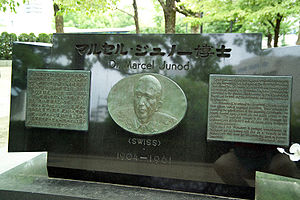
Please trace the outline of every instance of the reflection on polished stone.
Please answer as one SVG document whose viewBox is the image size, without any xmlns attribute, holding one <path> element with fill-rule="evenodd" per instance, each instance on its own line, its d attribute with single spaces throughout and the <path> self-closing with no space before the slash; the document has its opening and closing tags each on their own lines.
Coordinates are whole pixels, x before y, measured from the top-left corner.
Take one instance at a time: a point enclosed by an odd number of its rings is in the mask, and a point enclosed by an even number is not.
<svg viewBox="0 0 300 200">
<path fill-rule="evenodd" d="M 175 186 L 189 186 L 200 192 L 213 194 L 223 191 L 225 196 L 236 194 L 240 197 L 252 198 L 244 194 L 247 189 L 241 185 L 253 186 L 253 171 L 258 170 L 281 174 L 280 163 L 286 168 L 289 176 L 298 176 L 298 169 L 294 175 L 293 167 L 299 168 L 299 162 L 292 165 L 279 156 L 275 146 L 264 144 L 246 144 L 224 141 L 207 141 L 207 130 L 209 74 L 285 75 L 293 76 L 293 83 L 290 132 L 290 143 L 300 143 L 300 116 L 299 112 L 300 88 L 299 64 L 300 60 L 300 46 L 261 50 L 261 34 L 153 34 L 141 35 L 129 34 L 115 35 L 90 33 L 92 34 L 54 34 L 53 46 L 14 43 L 12 83 L 10 134 L 9 151 L 39 151 L 44 150 L 49 152 L 48 167 L 50 176 L 61 174 L 80 179 L 94 179 L 94 174 L 99 173 L 98 182 L 105 173 L 116 173 L 117 180 L 131 183 L 129 176 L 146 177 L 153 179 L 160 177 L 185 181 L 196 181 L 183 184 L 179 183 Z M 32 128 L 25 128 L 25 104 L 27 84 L 27 69 L 76 70 L 91 71 L 89 129 L 85 135 L 78 131 L 58 129 Z M 166 113 L 180 122 L 172 128 L 163 133 L 150 135 L 133 134 L 120 125 L 108 108 L 109 94 L 114 86 L 123 81 L 144 73 L 151 74 L 160 81 L 159 77 L 164 76 L 178 84 L 186 98 L 187 108 L 183 118 L 172 112 L 180 107 L 172 103 L 170 108 L 161 107 L 159 112 L 170 111 Z M 121 100 L 128 95 L 132 97 L 129 102 L 133 108 L 133 85 L 123 88 Z M 163 187 L 170 184 L 167 180 L 163 186 L 158 182 L 150 187 Z M 174 90 L 163 90 L 163 96 Z M 113 178 L 110 174 L 106 176 L 108 182 Z M 225 189 L 227 186 L 233 188 L 235 192 Z M 130 115 L 136 115 L 133 109 Z M 143 108 L 138 115 L 143 114 Z M 177 100 L 174 95 L 173 101 Z"/>
<path fill-rule="evenodd" d="M 223 197 L 199 194 L 174 191 L 153 189 L 140 187 L 131 187 L 113 184 L 86 181 L 72 180 L 58 178 L 48 178 L 46 166 L 47 162 L 47 153 L 43 152 L 37 153 L 9 153 L 4 155 L 0 153 L 0 163 L 5 163 L 5 166 L 0 166 L 0 198 L 6 200 L 18 200 L 22 199 L 39 200 L 43 199 L 52 200 L 82 200 L 91 199 L 95 200 L 106 199 L 150 199 L 179 200 L 183 199 L 198 200 L 224 200 Z M 236 198 L 226 198 L 226 200 L 233 200 Z"/>
</svg>

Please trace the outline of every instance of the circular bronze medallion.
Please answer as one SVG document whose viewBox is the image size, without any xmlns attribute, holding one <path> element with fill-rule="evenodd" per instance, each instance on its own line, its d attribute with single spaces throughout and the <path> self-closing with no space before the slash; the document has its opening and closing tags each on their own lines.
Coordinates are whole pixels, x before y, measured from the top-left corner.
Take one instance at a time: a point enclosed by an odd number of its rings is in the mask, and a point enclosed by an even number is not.
<svg viewBox="0 0 300 200">
<path fill-rule="evenodd" d="M 108 110 L 112 118 L 119 126 L 128 131 L 136 134 L 145 135 L 152 135 L 165 132 L 175 127 L 184 117 L 187 107 L 187 101 L 184 93 L 180 87 L 172 80 L 164 76 L 157 74 L 151 74 L 141 73 L 143 74 L 132 75 L 121 80 L 112 87 L 108 96 Z"/>
</svg>

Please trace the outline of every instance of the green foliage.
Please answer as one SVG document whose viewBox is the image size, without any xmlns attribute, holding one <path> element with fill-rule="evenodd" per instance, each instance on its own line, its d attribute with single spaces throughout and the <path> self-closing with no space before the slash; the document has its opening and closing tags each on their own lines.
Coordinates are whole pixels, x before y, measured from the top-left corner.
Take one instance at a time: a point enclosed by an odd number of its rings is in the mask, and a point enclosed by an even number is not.
<svg viewBox="0 0 300 200">
<path fill-rule="evenodd" d="M 16 34 L 12 33 L 13 34 L 6 33 L 8 32 L 2 32 L 0 38 L 0 59 L 8 60 L 11 59 L 12 53 L 12 46 L 13 42 L 17 40 Z"/>
<path fill-rule="evenodd" d="M 232 32 L 261 32 L 265 35 L 271 34 L 275 37 L 277 33 L 284 34 L 288 32 L 291 24 L 287 18 L 294 17 L 299 19 L 300 15 L 299 11 L 300 9 L 300 0 L 226 0 L 182 0 L 177 6 L 183 5 L 194 12 L 203 12 L 203 18 L 196 18 L 190 17 L 186 18 L 186 22 L 193 23 L 204 24 L 204 31 L 213 33 L 214 32 L 220 33 L 221 32 L 229 32 L 232 25 Z M 276 27 L 276 23 L 279 23 L 280 27 Z"/>
<path fill-rule="evenodd" d="M 132 17 L 127 14 L 124 13 L 117 10 L 115 10 L 108 13 L 103 14 L 105 13 L 94 14 L 88 17 L 80 12 L 79 11 L 66 13 L 64 16 L 64 26 L 67 27 L 74 27 L 82 29 L 97 28 L 109 28 L 116 27 L 120 28 L 134 25 L 134 21 Z"/>
<path fill-rule="evenodd" d="M 38 42 L 38 37 L 36 37 L 34 33 L 26 34 L 27 33 L 23 33 L 19 35 L 18 40 L 18 41 L 23 42 Z"/>
<path fill-rule="evenodd" d="M 164 33 L 164 26 L 163 13 L 158 11 L 159 12 L 156 12 L 153 18 L 154 21 L 156 25 L 155 27 L 151 27 L 142 29 L 141 32 L 146 33 Z"/>
<path fill-rule="evenodd" d="M 245 1 L 240 1 L 239 7 L 246 13 L 243 17 L 243 30 L 249 30 L 252 32 L 262 32 L 265 36 L 269 33 L 274 34 L 276 24 L 276 20 L 282 17 L 282 21 L 280 25 L 280 34 L 284 34 L 288 32 L 292 24 L 288 21 L 288 17 L 299 17 L 299 12 L 300 6 L 299 1 L 289 0 L 281 1 L 283 0 L 264 0 L 266 1 L 259 0 L 255 0 L 250 4 Z"/>
<path fill-rule="evenodd" d="M 186 33 L 187 31 L 187 27 L 188 25 L 185 21 L 183 16 L 177 14 L 176 20 L 175 31 L 177 33 Z"/>
<path fill-rule="evenodd" d="M 36 42 L 37 40 L 37 38 L 34 33 L 30 33 L 29 36 L 29 41 L 32 42 Z"/>
<path fill-rule="evenodd" d="M 82 14 L 89 16 L 93 13 L 99 13 L 104 12 L 108 10 L 113 9 L 116 4 L 119 0 L 53 0 L 54 4 L 58 5 L 59 9 L 58 13 L 56 14 L 61 15 L 69 13 L 76 13 L 80 12 Z"/>
<path fill-rule="evenodd" d="M 9 10 L 13 12 L 17 13 L 16 12 L 15 8 L 21 4 L 18 1 L 14 0 L 0 0 L 0 11 L 5 12 L 9 9 L 11 9 Z M 23 0 L 23 2 L 24 4 L 26 0 Z"/>
<path fill-rule="evenodd" d="M 115 10 L 112 16 L 112 20 L 111 23 L 112 27 L 118 27 L 123 28 L 121 27 L 126 27 L 130 26 L 135 25 L 133 17 L 129 15 L 116 10 L 116 12 Z"/>
<path fill-rule="evenodd" d="M 241 27 L 242 29 L 242 26 L 236 23 L 233 23 L 225 21 L 217 21 L 213 23 L 204 23 L 203 25 L 203 29 L 205 33 L 221 33 L 238 32 L 242 32 Z"/>
<path fill-rule="evenodd" d="M 28 34 L 24 33 L 20 34 L 18 37 L 18 41 L 23 42 L 30 42 L 30 36 Z"/>
<path fill-rule="evenodd" d="M 44 33 L 39 34 L 39 36 L 37 37 L 32 33 L 28 34 L 24 33 L 20 34 L 18 38 L 15 33 L 8 34 L 10 33 L 4 32 L 2 32 L 0 36 L 0 60 L 8 60 L 12 59 L 12 48 L 13 42 L 17 41 L 24 42 L 39 42 L 50 43 L 52 40 L 52 34 L 49 35 Z"/>
<path fill-rule="evenodd" d="M 12 42 L 17 41 L 17 35 L 15 33 L 11 33 L 10 35 L 9 33 L 10 39 L 11 44 Z"/>
<path fill-rule="evenodd" d="M 53 41 L 53 34 L 49 34 L 50 42 L 48 43 L 52 43 Z"/>
<path fill-rule="evenodd" d="M 94 1 L 88 0 L 53 0 L 54 12 L 56 23 L 55 22 L 57 32 L 64 32 L 64 21 L 62 16 L 64 16 L 71 13 L 75 14 L 79 16 L 83 16 L 91 18 L 91 17 L 100 15 L 102 13 L 113 8 L 119 0 L 92 0 Z M 90 28 L 90 25 L 85 23 L 83 26 L 85 28 Z M 67 21 L 71 24 L 72 25 L 72 21 Z M 81 21 L 84 22 L 86 21 Z"/>
<path fill-rule="evenodd" d="M 76 9 L 65 11 L 61 11 L 64 16 L 64 27 L 75 27 L 80 29 L 101 28 L 112 28 L 116 27 L 120 28 L 124 27 L 133 26 L 135 25 L 133 17 L 131 15 L 133 7 L 130 5 L 122 9 L 125 11 L 121 11 L 115 8 L 114 7 L 114 3 L 118 1 L 117 0 L 111 1 L 110 0 L 111 4 L 109 6 L 97 12 L 89 11 L 89 16 L 85 13 L 87 6 Z M 140 33 L 164 33 L 164 20 L 163 13 L 161 9 L 159 4 L 160 3 L 156 4 L 155 12 L 153 14 L 153 20 L 157 26 L 153 27 L 140 27 Z M 186 23 L 183 16 L 177 15 L 176 24 L 176 33 L 186 33 Z M 63 1 L 67 3 L 73 3 L 70 1 Z M 141 11 L 139 17 L 142 18 L 142 13 Z M 60 1 L 54 1 L 58 3 Z M 129 14 L 125 13 L 128 12 Z"/>
<path fill-rule="evenodd" d="M 50 36 L 48 34 L 44 33 L 41 33 L 38 35 L 37 42 L 47 43 L 50 43 Z"/>
<path fill-rule="evenodd" d="M 157 27 L 142 27 L 140 31 L 142 33 L 148 33 L 146 34 L 155 33 L 163 33 L 164 31 L 164 29 L 160 29 L 162 28 L 155 26 Z"/>
<path fill-rule="evenodd" d="M 154 7 L 153 20 L 154 21 L 156 26 L 154 27 L 147 27 L 141 28 L 141 33 L 165 33 L 164 18 L 164 14 L 162 10 L 160 5 L 157 0 L 153 0 Z M 176 19 L 175 32 L 178 33 L 186 33 L 187 31 L 187 22 L 185 21 L 185 17 L 182 15 L 178 15 L 177 13 Z"/>
</svg>

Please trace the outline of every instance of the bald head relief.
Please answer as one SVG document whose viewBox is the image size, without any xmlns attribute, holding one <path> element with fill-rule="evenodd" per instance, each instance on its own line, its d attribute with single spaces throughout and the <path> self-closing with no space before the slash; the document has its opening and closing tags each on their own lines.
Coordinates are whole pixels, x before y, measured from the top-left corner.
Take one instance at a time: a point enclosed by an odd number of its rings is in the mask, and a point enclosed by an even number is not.
<svg viewBox="0 0 300 200">
<path fill-rule="evenodd" d="M 134 107 L 135 113 L 137 117 L 141 123 L 146 123 L 150 120 L 152 115 L 159 109 L 161 103 L 162 89 L 161 82 L 160 84 L 159 80 L 152 75 L 144 75 L 138 80 L 134 88 Z"/>
</svg>

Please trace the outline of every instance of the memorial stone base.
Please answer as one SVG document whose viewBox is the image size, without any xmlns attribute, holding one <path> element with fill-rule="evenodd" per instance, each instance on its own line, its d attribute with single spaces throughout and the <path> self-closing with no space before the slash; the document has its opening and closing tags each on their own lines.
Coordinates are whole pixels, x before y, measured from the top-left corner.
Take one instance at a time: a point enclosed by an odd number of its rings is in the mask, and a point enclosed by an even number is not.
<svg viewBox="0 0 300 200">
<path fill-rule="evenodd" d="M 6 163 L 6 165 L 1 165 L 0 172 L 0 199 L 11 200 L 45 200 L 83 200 L 88 199 L 92 200 L 105 199 L 112 199 L 116 200 L 120 199 L 148 199 L 159 200 L 163 199 L 170 200 L 194 199 L 201 200 L 230 200 L 233 198 L 226 198 L 215 196 L 209 196 L 201 194 L 197 194 L 171 191 L 169 190 L 160 190 L 143 187 L 136 187 L 117 184 L 110 184 L 72 180 L 53 178 L 48 177 L 46 166 L 47 154 L 46 152 L 42 153 L 17 153 L 1 154 L 0 163 Z"/>
</svg>

